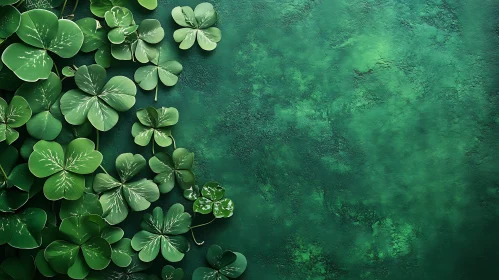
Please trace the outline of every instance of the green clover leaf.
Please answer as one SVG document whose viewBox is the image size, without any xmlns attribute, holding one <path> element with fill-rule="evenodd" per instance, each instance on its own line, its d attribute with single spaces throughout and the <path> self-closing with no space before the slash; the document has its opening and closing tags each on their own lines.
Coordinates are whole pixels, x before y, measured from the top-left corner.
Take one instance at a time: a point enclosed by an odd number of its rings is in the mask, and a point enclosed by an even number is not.
<svg viewBox="0 0 499 280">
<path fill-rule="evenodd" d="M 150 65 L 141 67 L 137 69 L 134 75 L 134 79 L 141 88 L 145 90 L 149 90 L 156 89 L 155 100 L 157 102 L 158 84 L 158 78 L 166 86 L 174 86 L 178 81 L 178 76 L 181 72 L 183 68 L 181 64 L 174 60 L 169 60 L 167 57 L 167 48 L 163 46 L 159 47 L 158 55 L 150 61 L 155 65 Z"/>
<path fill-rule="evenodd" d="M 98 49 L 107 43 L 106 30 L 103 28 L 98 20 L 91 18 L 84 18 L 75 22 L 80 28 L 83 34 L 84 38 L 82 46 L 81 51 L 86 53 L 94 51 Z"/>
<path fill-rule="evenodd" d="M 158 20 L 154 19 L 144 19 L 136 29 L 125 34 L 125 38 L 118 37 L 113 39 L 109 38 L 112 43 L 111 50 L 113 57 L 119 60 L 132 60 L 133 58 L 142 63 L 146 63 L 153 60 L 158 56 L 158 50 L 151 45 L 154 44 L 158 44 L 164 37 L 164 30 Z M 122 27 L 127 30 L 132 28 L 126 27 Z"/>
<path fill-rule="evenodd" d="M 62 123 L 56 116 L 60 113 L 57 102 L 62 90 L 62 83 L 58 76 L 52 72 L 46 80 L 40 80 L 33 83 L 25 82 L 16 90 L 16 95 L 24 98 L 30 106 L 34 116 L 27 122 L 26 127 L 30 135 L 36 139 L 47 140 L 54 140 L 60 133 L 62 129 Z"/>
<path fill-rule="evenodd" d="M 134 123 L 132 127 L 132 134 L 135 143 L 141 146 L 147 146 L 153 137 L 155 143 L 162 147 L 169 147 L 173 142 L 171 135 L 171 126 L 175 125 L 178 121 L 179 117 L 177 109 L 172 107 L 168 108 L 163 107 L 158 109 L 151 107 L 146 107 L 148 108 L 138 110 L 136 114 L 139 121 Z M 154 142 L 153 144 L 153 150 L 154 148 Z"/>
<path fill-rule="evenodd" d="M 173 189 L 175 182 L 181 189 L 186 190 L 193 186 L 195 182 L 195 176 L 192 170 L 194 159 L 194 153 L 189 152 L 186 148 L 179 148 L 174 150 L 172 157 L 165 153 L 156 153 L 149 161 L 149 165 L 153 172 L 158 174 L 154 179 L 155 182 L 159 184 L 159 187 L 162 193 L 166 193 Z"/>
<path fill-rule="evenodd" d="M 30 156 L 28 162 L 30 171 L 37 177 L 42 178 L 50 177 L 44 182 L 43 191 L 47 199 L 52 200 L 58 200 L 63 198 L 69 200 L 76 200 L 83 196 L 85 188 L 85 177 L 82 175 L 93 173 L 101 163 L 103 157 L 101 153 L 95 150 L 95 145 L 91 140 L 84 138 L 79 138 L 70 142 L 65 151 L 59 143 L 41 140 L 34 145 L 34 150 Z"/>
<path fill-rule="evenodd" d="M 106 12 L 112 9 L 113 7 L 118 6 L 123 6 L 127 4 L 128 0 L 90 0 L 90 9 L 92 13 L 93 14 L 98 17 L 102 18 L 104 17 Z"/>
<path fill-rule="evenodd" d="M 94 179 L 93 188 L 95 192 L 101 194 L 100 199 L 104 212 L 103 216 L 106 221 L 113 225 L 122 222 L 128 215 L 130 207 L 134 211 L 142 211 L 148 209 L 151 203 L 159 199 L 160 194 L 157 185 L 151 180 L 143 179 L 133 182 L 127 182 L 140 172 L 146 165 L 146 161 L 142 155 L 134 155 L 130 153 L 125 153 L 117 157 L 116 162 L 116 169 L 119 175 L 120 181 L 107 174 L 101 173 L 97 174 Z"/>
<path fill-rule="evenodd" d="M 196 40 L 201 48 L 208 51 L 214 50 L 217 46 L 217 44 L 221 39 L 221 30 L 213 26 L 217 21 L 217 14 L 211 3 L 202 3 L 197 5 L 194 11 L 189 6 L 177 7 L 172 10 L 172 16 L 175 22 L 184 28 L 179 29 L 175 31 L 173 37 L 176 42 L 180 43 L 180 49 L 185 50 L 191 48 Z"/>
<path fill-rule="evenodd" d="M 157 8 L 158 2 L 157 4 L 157 0 L 138 0 L 138 3 L 143 7 L 149 10 L 153 10 Z"/>
<path fill-rule="evenodd" d="M 97 215 L 89 215 L 85 216 L 71 216 L 61 221 L 59 229 L 60 233 L 64 236 L 64 240 L 58 240 L 54 241 L 47 246 L 44 252 L 44 258 L 55 272 L 62 274 L 68 274 L 69 277 L 75 279 L 83 279 L 88 275 L 91 269 L 96 270 L 101 270 L 107 267 L 111 261 L 111 255 L 112 253 L 110 243 L 100 236 L 102 231 L 108 226 L 101 217 Z"/>
<path fill-rule="evenodd" d="M 67 122 L 73 125 L 81 125 L 88 119 L 95 128 L 100 131 L 107 131 L 114 127 L 119 119 L 118 112 L 123 112 L 128 110 L 135 104 L 136 86 L 130 79 L 123 76 L 116 76 L 112 78 L 106 83 L 106 70 L 100 65 L 80 66 L 75 75 L 75 82 L 79 89 L 70 90 L 63 95 L 60 101 L 61 110 Z"/>
<path fill-rule="evenodd" d="M 77 217 L 83 216 L 92 215 L 92 214 L 102 216 L 103 212 L 102 206 L 100 203 L 97 195 L 89 193 L 83 194 L 83 196 L 76 200 L 63 200 L 61 204 L 59 215 L 60 219 L 65 219 L 72 216 Z"/>
<path fill-rule="evenodd" d="M 47 220 L 47 216 L 46 212 L 38 208 L 27 208 L 18 213 L 8 213 L 0 215 L 0 244 L 8 243 L 12 247 L 19 249 L 31 249 L 38 248 L 42 243 L 42 231 L 44 228 Z"/>
<path fill-rule="evenodd" d="M 30 107 L 27 101 L 23 97 L 19 96 L 14 96 L 9 104 L 2 98 L 0 98 L 0 142 L 5 141 L 9 145 L 18 139 L 19 133 L 14 128 L 20 127 L 26 123 L 31 118 L 32 112 Z"/>
<path fill-rule="evenodd" d="M 149 280 L 153 280 L 158 279 L 153 275 L 148 274 L 144 272 L 151 267 L 153 263 L 145 263 L 139 260 L 137 253 L 132 256 L 130 266 L 124 267 L 119 267 L 114 265 L 110 265 L 109 267 L 104 270 L 100 271 L 92 271 L 86 279 L 89 280 Z"/>
<path fill-rule="evenodd" d="M 70 58 L 77 54 L 83 43 L 83 34 L 78 25 L 71 21 L 64 19 L 58 19 L 56 15 L 49 11 L 41 9 L 34 9 L 22 13 L 20 26 L 16 32 L 18 36 L 24 43 L 14 43 L 7 47 L 2 55 L 2 61 L 8 68 L 14 72 L 16 76 L 25 81 L 34 82 L 40 79 L 47 79 L 51 72 L 53 65 L 53 61 L 48 52 L 49 51 L 63 58 Z"/>
<path fill-rule="evenodd" d="M 18 29 L 20 25 L 21 21 L 21 15 L 19 11 L 14 7 L 9 5 L 3 6 L 3 4 L 0 8 L 0 40 L 4 40 L 14 34 Z"/>
<path fill-rule="evenodd" d="M 121 267 L 125 267 L 129 266 L 132 261 L 132 257 L 135 253 L 131 246 L 131 240 L 127 238 L 123 238 L 125 232 L 120 228 L 111 226 L 104 229 L 101 233 L 101 237 L 105 239 L 111 246 L 112 253 L 111 258 L 112 262 L 117 266 Z"/>
<path fill-rule="evenodd" d="M 132 249 L 139 251 L 139 259 L 145 262 L 150 262 L 154 260 L 161 250 L 162 255 L 167 261 L 174 262 L 178 262 L 182 260 L 185 254 L 190 248 L 188 240 L 184 237 L 179 235 L 188 232 L 191 224 L 191 214 L 184 212 L 184 206 L 178 203 L 170 207 L 169 212 L 164 212 L 160 207 L 156 207 L 152 214 L 145 214 L 144 218 L 141 224 L 142 231 L 136 233 L 132 239 Z"/>
<path fill-rule="evenodd" d="M 233 201 L 228 198 L 224 198 L 225 193 L 225 189 L 216 182 L 209 182 L 204 185 L 201 191 L 202 197 L 197 198 L 193 205 L 193 211 L 199 213 L 204 214 L 208 214 L 213 212 L 215 218 L 228 218 L 232 216 L 234 209 L 234 205 Z"/>
<path fill-rule="evenodd" d="M 174 267 L 170 265 L 167 265 L 163 267 L 161 274 L 161 279 L 164 280 L 182 280 L 184 276 L 184 273 L 182 269 L 180 268 L 174 268 Z"/>
<path fill-rule="evenodd" d="M 130 35 L 136 31 L 138 27 L 135 23 L 133 19 L 133 15 L 129 9 L 123 7 L 115 6 L 105 13 L 105 20 L 107 24 L 111 29 L 108 33 L 107 37 L 109 41 L 113 44 L 122 44 L 125 40 L 126 36 Z"/>
<path fill-rule="evenodd" d="M 237 278 L 243 274 L 246 269 L 247 265 L 246 257 L 242 254 L 237 252 L 227 251 L 223 251 L 221 247 L 217 245 L 212 245 L 209 249 L 207 255 L 207 260 L 211 267 L 212 268 L 205 267 L 201 267 L 196 269 L 193 274 L 192 279 L 195 280 L 228 280 L 228 278 Z"/>
</svg>

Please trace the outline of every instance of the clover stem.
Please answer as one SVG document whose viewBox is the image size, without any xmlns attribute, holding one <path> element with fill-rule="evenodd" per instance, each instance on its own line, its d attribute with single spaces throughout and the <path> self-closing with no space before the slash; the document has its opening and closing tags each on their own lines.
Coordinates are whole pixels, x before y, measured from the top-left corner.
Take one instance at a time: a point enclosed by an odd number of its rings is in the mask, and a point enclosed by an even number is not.
<svg viewBox="0 0 499 280">
<path fill-rule="evenodd" d="M 5 172 L 2 166 L 0 164 L 0 170 L 2 173 L 5 179 L 6 181 L 8 177 Z"/>
<path fill-rule="evenodd" d="M 74 7 L 71 13 L 72 14 L 74 14 L 78 6 L 79 2 L 79 0 L 76 0 Z"/>
<path fill-rule="evenodd" d="M 212 220 L 206 223 L 201 224 L 190 227 L 190 229 L 201 227 L 206 225 L 210 224 L 216 220 L 216 218 L 213 218 Z"/>
<path fill-rule="evenodd" d="M 169 136 L 172 140 L 174 149 L 177 149 L 176 143 L 174 138 L 172 137 L 174 136 Z"/>
<path fill-rule="evenodd" d="M 62 18 L 64 13 L 65 8 L 67 4 L 67 0 L 65 0 L 63 5 L 62 8 L 59 18 Z"/>
<path fill-rule="evenodd" d="M 104 174 L 105 172 L 108 176 L 109 174 L 102 165 L 99 165 L 99 166 L 104 172 Z"/>
<path fill-rule="evenodd" d="M 22 0 L 15 6 L 18 7 L 26 0 Z"/>
<path fill-rule="evenodd" d="M 194 241 L 196 244 L 196 245 L 200 246 L 204 244 L 205 243 L 204 241 L 200 242 L 197 241 L 194 234 L 193 230 L 191 228 L 191 233 Z"/>
<path fill-rule="evenodd" d="M 98 152 L 99 148 L 99 130 L 96 130 L 96 149 Z"/>
<path fill-rule="evenodd" d="M 62 77 L 61 76 L 59 72 L 58 68 L 55 62 L 53 64 L 55 70 L 58 77 Z"/>
<path fill-rule="evenodd" d="M 155 143 L 153 139 L 152 144 L 152 153 L 154 156 L 155 152 Z"/>
<path fill-rule="evenodd" d="M 155 93 L 155 97 L 154 101 L 157 102 L 158 90 L 158 85 L 156 85 Z"/>
</svg>

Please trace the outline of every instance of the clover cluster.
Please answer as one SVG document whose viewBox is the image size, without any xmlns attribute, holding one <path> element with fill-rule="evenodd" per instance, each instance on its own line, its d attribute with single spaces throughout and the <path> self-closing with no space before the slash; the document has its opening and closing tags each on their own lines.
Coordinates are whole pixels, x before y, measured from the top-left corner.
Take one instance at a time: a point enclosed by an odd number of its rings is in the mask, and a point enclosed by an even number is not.
<svg viewBox="0 0 499 280">
<path fill-rule="evenodd" d="M 0 245 L 5 248 L 0 266 L 0 279 L 26 280 L 53 277 L 57 279 L 174 279 L 184 279 L 184 271 L 171 265 L 184 259 L 192 246 L 185 234 L 191 232 L 194 243 L 203 245 L 195 239 L 194 229 L 233 215 L 235 203 L 225 196 L 225 188 L 213 181 L 199 187 L 193 170 L 195 153 L 177 146 L 171 129 L 178 122 L 179 112 L 174 108 L 152 106 L 138 110 L 131 132 L 136 144 L 143 147 L 150 145 L 154 156 L 147 160 L 140 154 L 124 153 L 115 158 L 115 169 L 109 174 L 101 164 L 105 156 L 99 151 L 99 133 L 106 132 L 117 126 L 119 114 L 133 108 L 136 101 L 137 85 L 144 90 L 156 90 L 155 102 L 160 81 L 164 86 L 175 86 L 183 66 L 172 58 L 171 50 L 161 43 L 166 33 L 157 19 L 145 19 L 137 25 L 126 0 L 93 0 L 79 3 L 88 5 L 95 18 L 84 18 L 73 21 L 79 0 L 52 0 L 35 2 L 19 0 L 3 0 L 0 4 L 0 49 L 2 53 L 0 65 L 0 173 Z M 195 8 L 174 7 L 171 18 L 182 27 L 172 34 L 182 50 L 190 49 L 196 41 L 203 50 L 212 51 L 221 39 L 221 32 L 216 26 L 217 14 L 212 4 L 202 3 Z M 238 278 L 246 269 L 247 261 L 244 255 L 212 245 L 207 252 L 208 267 L 200 267 L 193 272 L 192 280 Z M 130 239 L 118 225 L 126 221 L 130 212 L 150 210 L 151 204 L 176 188 L 191 202 L 193 213 L 213 216 L 208 223 L 193 225 L 193 218 L 179 202 L 166 209 L 158 207 L 146 212 L 138 232 Z M 133 80 L 124 76 L 107 77 L 106 68 L 112 67 L 112 60 L 128 60 L 147 65 L 137 68 Z M 75 57 L 80 53 L 95 52 L 95 65 L 65 65 L 60 71 L 55 62 Z M 159 258 L 167 262 L 158 276 L 150 270 L 153 261 Z M 157 7 L 157 0 L 137 0 L 140 5 L 151 10 Z M 140 178 L 141 171 L 149 167 L 156 175 L 152 179 Z M 65 90 L 69 83 L 73 89 Z"/>
</svg>

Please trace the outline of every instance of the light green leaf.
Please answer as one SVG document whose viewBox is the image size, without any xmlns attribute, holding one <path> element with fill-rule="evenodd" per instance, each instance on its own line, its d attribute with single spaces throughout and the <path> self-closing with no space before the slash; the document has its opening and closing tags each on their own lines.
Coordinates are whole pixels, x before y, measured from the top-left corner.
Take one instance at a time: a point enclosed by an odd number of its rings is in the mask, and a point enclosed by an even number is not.
<svg viewBox="0 0 499 280">
<path fill-rule="evenodd" d="M 132 127 L 132 135 L 134 138 L 134 142 L 137 144 L 141 146 L 146 146 L 149 144 L 154 131 L 154 129 L 148 128 L 139 123 L 134 123 Z"/>
<path fill-rule="evenodd" d="M 151 180 L 142 179 L 136 182 L 128 183 L 123 186 L 123 194 L 129 206 L 135 211 L 142 211 L 150 207 L 151 202 L 158 200 L 160 195 L 157 185 Z"/>
<path fill-rule="evenodd" d="M 47 49 L 54 53 L 63 58 L 70 58 L 76 55 L 82 46 L 84 38 L 83 34 L 77 24 L 72 21 L 64 19 L 60 19 L 58 31 L 56 37 L 51 41 L 49 46 Z"/>
<path fill-rule="evenodd" d="M 135 103 L 135 97 L 137 89 L 133 81 L 126 77 L 122 76 L 115 76 L 108 81 L 104 87 L 99 97 L 103 100 L 109 105 L 116 110 L 122 112 L 129 110 Z"/>
<path fill-rule="evenodd" d="M 148 43 L 155 44 L 160 42 L 164 37 L 164 30 L 161 26 L 160 22 L 158 20 L 154 19 L 144 19 L 140 24 L 137 30 L 140 39 L 141 39 Z"/>
<path fill-rule="evenodd" d="M 30 45 L 35 47 L 44 49 L 48 49 L 50 45 L 52 40 L 56 37 L 59 27 L 59 22 L 57 16 L 53 13 L 49 11 L 41 9 L 35 9 L 22 13 L 21 17 L 21 21 L 19 29 L 17 30 L 17 34 L 21 40 Z"/>
<path fill-rule="evenodd" d="M 246 257 L 242 254 L 237 252 L 233 252 L 237 257 L 235 261 L 221 268 L 220 271 L 222 274 L 230 278 L 237 278 L 241 276 L 244 272 L 246 269 L 247 265 L 247 261 Z"/>
<path fill-rule="evenodd" d="M 135 253 L 131 245 L 131 240 L 127 238 L 123 238 L 125 239 L 121 239 L 117 244 L 112 245 L 112 254 L 111 258 L 114 264 L 120 267 L 126 267 L 130 265 L 132 261 L 132 257 Z"/>
<path fill-rule="evenodd" d="M 138 154 L 134 155 L 131 153 L 126 153 L 119 155 L 116 159 L 116 169 L 121 179 L 122 184 L 127 181 L 139 173 L 146 165 L 146 160 L 142 155 Z"/>
<path fill-rule="evenodd" d="M 123 193 L 121 188 L 117 188 L 110 191 L 103 193 L 100 198 L 100 201 L 104 210 L 103 217 L 109 224 L 114 225 L 119 223 L 125 220 L 128 215 L 129 211 L 128 206 L 125 201 L 125 198 L 123 197 Z"/>
<path fill-rule="evenodd" d="M 106 40 L 106 31 L 101 25 L 98 21 L 92 18 L 84 18 L 75 22 L 80 28 L 83 33 L 84 37 L 83 46 L 82 44 L 81 51 L 84 52 L 90 52 L 94 51 L 98 49 L 107 43 Z"/>
<path fill-rule="evenodd" d="M 19 96 L 14 96 L 11 101 L 7 109 L 5 116 L 5 122 L 7 126 L 13 128 L 17 128 L 25 124 L 30 118 L 32 114 L 31 108 L 28 103 L 23 97 Z"/>
<path fill-rule="evenodd" d="M 60 102 L 62 115 L 63 114 L 67 122 L 73 125 L 82 125 L 87 119 L 88 113 L 95 103 L 98 102 L 97 98 L 94 96 L 84 94 L 81 90 L 75 89 L 67 92 L 63 95 Z"/>
<path fill-rule="evenodd" d="M 62 201 L 59 216 L 62 220 L 72 216 L 78 217 L 93 214 L 98 215 L 102 215 L 103 211 L 97 195 L 88 193 L 83 195 L 80 199 L 74 201 L 70 201 L 66 200 Z"/>
<path fill-rule="evenodd" d="M 66 171 L 62 171 L 53 175 L 46 180 L 43 188 L 44 194 L 47 199 L 55 201 L 61 199 L 74 200 L 78 199 L 83 195 L 85 188 L 85 180 L 84 176 Z"/>
<path fill-rule="evenodd" d="M 42 235 L 41 233 L 44 227 L 47 220 L 47 214 L 42 209 L 36 208 L 28 208 L 17 214 L 12 218 L 11 217 L 10 230 L 15 233 L 11 237 L 8 244 L 14 248 L 23 249 L 33 249 L 39 247 L 42 243 Z"/>
<path fill-rule="evenodd" d="M 149 10 L 153 10 L 156 9 L 157 5 L 157 0 L 138 0 L 139 4 L 145 8 Z"/>
<path fill-rule="evenodd" d="M 192 168 L 194 159 L 194 153 L 193 153 L 188 150 L 184 148 L 179 148 L 175 150 L 174 151 L 172 157 L 176 169 L 182 169 L 187 170 Z"/>
<path fill-rule="evenodd" d="M 93 189 L 96 193 L 100 193 L 106 191 L 111 190 L 119 186 L 122 186 L 120 182 L 109 175 L 104 173 L 100 173 L 95 176 L 95 178 L 93 184 Z"/>
<path fill-rule="evenodd" d="M 184 207 L 181 203 L 177 203 L 172 205 L 168 211 L 166 217 L 165 215 L 163 226 L 162 233 L 172 235 L 177 235 L 182 234 L 188 232 L 191 224 L 192 219 L 189 213 L 184 212 Z"/>
<path fill-rule="evenodd" d="M 99 65 L 92 65 L 88 66 L 83 66 L 79 67 L 75 75 L 75 82 L 78 87 L 84 92 L 92 95 L 96 95 L 100 94 L 103 88 L 106 83 L 106 78 L 107 74 L 105 69 Z"/>
<path fill-rule="evenodd" d="M 191 7 L 185 6 L 182 7 L 178 6 L 172 10 L 172 16 L 175 22 L 183 27 L 187 27 L 196 28 L 197 26 L 197 21 L 194 12 Z"/>
<path fill-rule="evenodd" d="M 110 245 L 113 245 L 118 242 L 122 239 L 124 235 L 124 232 L 121 228 L 117 227 L 107 226 L 109 227 L 104 228 L 101 233 L 101 237 L 107 241 Z"/>
<path fill-rule="evenodd" d="M 107 241 L 102 238 L 98 237 L 94 237 L 81 246 L 81 249 L 86 262 L 91 269 L 97 270 L 101 270 L 107 267 L 111 260 L 111 247 Z"/>
<path fill-rule="evenodd" d="M 67 148 L 66 154 L 65 169 L 69 171 L 73 172 L 77 174 L 89 174 L 94 172 L 99 166 L 102 161 L 103 157 L 99 151 L 95 151 L 95 147 L 94 143 L 90 140 L 85 138 L 79 138 L 70 142 Z"/>
<path fill-rule="evenodd" d="M 40 80 L 36 82 L 32 83 L 28 82 L 23 83 L 16 91 L 16 95 L 20 96 L 26 99 L 30 106 L 34 114 L 36 114 L 45 111 L 49 111 L 54 104 L 57 100 L 61 92 L 62 88 L 62 84 L 60 79 L 55 73 L 51 72 L 46 80 Z"/>
<path fill-rule="evenodd" d="M 46 50 L 36 48 L 20 43 L 13 43 L 5 49 L 2 55 L 2 61 L 10 70 L 14 72 L 17 77 L 24 81 L 35 82 L 41 79 L 47 79 L 51 72 L 53 65 L 53 61 L 48 54 Z"/>
<path fill-rule="evenodd" d="M 103 18 L 106 12 L 110 10 L 115 6 L 123 6 L 127 4 L 128 0 L 90 0 L 91 4 L 90 5 L 90 9 L 91 11 L 95 16 Z"/>
<path fill-rule="evenodd" d="M 37 139 L 50 140 L 54 140 L 60 133 L 62 129 L 62 123 L 57 119 L 48 111 L 44 111 L 37 114 L 27 122 L 26 126 L 29 134 L 33 137 Z"/>
<path fill-rule="evenodd" d="M 151 90 L 155 89 L 158 85 L 158 68 L 157 66 L 147 65 L 149 66 L 144 66 L 137 69 L 134 75 L 134 79 L 142 89 L 147 90 Z"/>
<path fill-rule="evenodd" d="M 105 13 L 105 19 L 107 24 L 110 28 L 130 26 L 133 22 L 133 16 L 130 10 L 126 8 L 117 6 L 115 6 Z"/>
<path fill-rule="evenodd" d="M 161 251 L 162 255 L 167 261 L 172 262 L 178 262 L 182 260 L 186 252 L 190 250 L 189 244 L 186 238 L 182 236 L 162 236 L 161 241 Z"/>
<path fill-rule="evenodd" d="M 139 256 L 140 260 L 146 262 L 150 262 L 154 260 L 157 256 L 159 254 L 161 242 L 161 236 L 155 234 L 144 230 L 135 234 L 132 240 L 131 244 L 133 249 L 137 251 L 140 251 Z"/>
<path fill-rule="evenodd" d="M 36 177 L 43 178 L 47 177 L 56 173 L 64 169 L 64 152 L 60 144 L 54 142 L 50 142 L 42 140 L 36 143 L 33 148 L 33 151 L 29 158 L 29 169 Z"/>
<path fill-rule="evenodd" d="M 199 30 L 197 33 L 197 40 L 200 47 L 205 50 L 209 51 L 213 50 L 217 47 L 217 43 L 220 42 L 222 37 L 220 29 L 219 29 L 215 27 L 208 27 L 210 28 Z"/>
<path fill-rule="evenodd" d="M 207 198 L 203 197 L 200 197 L 194 202 L 193 207 L 193 211 L 199 213 L 204 214 L 208 214 L 212 212 L 213 208 L 213 202 Z"/>
<path fill-rule="evenodd" d="M 212 4 L 208 3 L 204 3 L 198 4 L 194 10 L 194 14 L 198 25 L 196 26 L 200 29 L 208 28 L 209 27 L 214 25 L 217 21 L 217 14 Z"/>
<path fill-rule="evenodd" d="M 234 207 L 233 201 L 228 198 L 225 198 L 219 201 L 215 201 L 213 204 L 213 213 L 216 218 L 228 218 L 232 216 L 233 215 Z"/>
<path fill-rule="evenodd" d="M 79 246 L 66 241 L 58 241 L 53 242 L 48 245 L 44 252 L 44 256 L 46 260 L 50 265 L 51 268 L 58 273 L 66 274 L 69 269 L 75 262 L 78 254 L 80 250 Z"/>
<path fill-rule="evenodd" d="M 106 68 L 110 67 L 111 63 L 111 49 L 108 43 L 100 48 L 98 50 L 95 54 L 95 62 L 99 65 L 105 68 Z"/>
<path fill-rule="evenodd" d="M 189 28 L 183 28 L 176 30 L 173 35 L 175 42 L 180 43 L 180 49 L 186 50 L 190 48 L 194 45 L 196 38 L 198 30 Z"/>
</svg>

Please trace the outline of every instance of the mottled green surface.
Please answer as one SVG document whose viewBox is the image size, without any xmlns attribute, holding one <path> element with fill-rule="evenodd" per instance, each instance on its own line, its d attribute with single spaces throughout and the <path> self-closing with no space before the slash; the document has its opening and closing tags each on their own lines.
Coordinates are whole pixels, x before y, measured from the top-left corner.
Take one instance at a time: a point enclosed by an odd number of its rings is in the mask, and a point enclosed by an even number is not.
<svg viewBox="0 0 499 280">
<path fill-rule="evenodd" d="M 499 6 L 497 0 L 226 0 L 211 1 L 219 11 L 223 40 L 213 53 L 204 53 L 197 47 L 177 54 L 185 69 L 174 89 L 161 88 L 157 105 L 178 107 L 181 121 L 173 131 L 179 145 L 196 152 L 196 172 L 200 183 L 215 179 L 228 189 L 227 195 L 237 203 L 234 217 L 196 232 L 199 239 L 244 253 L 250 264 L 242 279 L 496 279 L 499 269 L 499 148 L 498 112 Z M 101 134 L 101 151 L 105 154 L 104 166 L 111 167 L 118 153 L 134 151 L 150 157 L 150 149 L 135 146 L 130 132 L 136 110 L 129 110 L 112 131 Z M 175 26 L 169 14 L 174 6 L 186 4 L 194 6 L 200 1 L 161 1 L 156 12 L 135 13 L 138 19 L 156 17 L 166 28 L 166 39 L 171 41 Z M 180 265 L 186 269 L 189 279 L 194 268 L 204 263 L 207 245 L 192 250 Z M 154 92 L 139 91 L 136 109 L 152 104 Z M 141 214 L 135 213 L 125 227 L 128 237 L 136 232 Z M 137 65 L 123 64 L 122 68 L 113 68 L 112 75 L 123 74 L 131 77 Z M 157 204 L 168 208 L 179 197 L 176 191 Z"/>
</svg>

